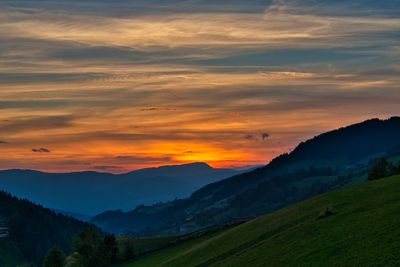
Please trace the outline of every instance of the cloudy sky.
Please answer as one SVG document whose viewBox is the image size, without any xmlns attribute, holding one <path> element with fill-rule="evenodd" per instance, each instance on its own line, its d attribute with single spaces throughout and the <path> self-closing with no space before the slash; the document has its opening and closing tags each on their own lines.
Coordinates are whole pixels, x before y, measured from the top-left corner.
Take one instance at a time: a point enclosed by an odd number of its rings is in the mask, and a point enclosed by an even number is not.
<svg viewBox="0 0 400 267">
<path fill-rule="evenodd" d="M 27 168 L 54 171 L 96 170 L 118 172 L 150 166 L 205 161 L 216 167 L 245 166 L 265 163 L 281 153 L 289 151 L 299 142 L 322 132 L 373 117 L 384 118 L 400 114 L 400 1 L 340 0 L 247 0 L 115 0 L 0 0 L 0 169 Z"/>
</svg>

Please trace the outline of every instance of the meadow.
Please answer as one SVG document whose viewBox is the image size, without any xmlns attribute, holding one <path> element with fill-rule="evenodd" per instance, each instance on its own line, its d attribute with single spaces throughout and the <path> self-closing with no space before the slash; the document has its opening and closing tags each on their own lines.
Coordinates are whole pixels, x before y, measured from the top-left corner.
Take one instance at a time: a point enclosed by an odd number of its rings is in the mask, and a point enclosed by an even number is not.
<svg viewBox="0 0 400 267">
<path fill-rule="evenodd" d="M 328 193 L 264 216 L 227 230 L 192 239 L 142 256 L 132 261 L 113 266 L 120 267 L 169 266 L 173 267 L 206 266 L 269 266 L 400 266 L 399 247 L 400 230 L 398 226 L 400 219 L 400 176 L 394 176 L 356 186 L 342 190 Z"/>
</svg>

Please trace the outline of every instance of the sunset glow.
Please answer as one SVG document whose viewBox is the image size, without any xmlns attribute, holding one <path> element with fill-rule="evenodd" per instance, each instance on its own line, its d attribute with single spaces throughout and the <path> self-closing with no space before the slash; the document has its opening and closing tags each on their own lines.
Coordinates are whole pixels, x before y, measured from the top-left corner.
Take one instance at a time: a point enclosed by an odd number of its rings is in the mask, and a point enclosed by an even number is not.
<svg viewBox="0 0 400 267">
<path fill-rule="evenodd" d="M 0 1 L 0 169 L 25 168 L 49 171 L 70 171 L 93 170 L 119 173 L 145 167 L 203 161 L 215 167 L 238 167 L 265 164 L 279 154 L 290 151 L 297 143 L 325 131 L 374 117 L 384 118 L 398 114 L 400 99 L 400 18 L 385 7 L 371 15 L 369 9 L 352 8 L 351 4 L 327 4 L 313 5 L 311 1 L 252 1 L 227 5 L 207 1 L 163 2 L 156 6 L 142 1 L 116 1 L 111 9 L 105 1 L 61 1 L 38 1 L 35 5 L 29 1 Z"/>
</svg>

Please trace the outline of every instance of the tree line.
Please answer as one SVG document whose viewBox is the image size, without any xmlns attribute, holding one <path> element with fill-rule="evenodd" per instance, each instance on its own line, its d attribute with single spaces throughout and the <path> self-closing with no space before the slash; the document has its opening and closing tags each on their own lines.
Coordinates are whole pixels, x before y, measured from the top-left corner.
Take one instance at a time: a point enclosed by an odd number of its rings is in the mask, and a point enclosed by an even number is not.
<svg viewBox="0 0 400 267">
<path fill-rule="evenodd" d="M 88 227 L 92 227 L 90 224 L 75 220 L 75 219 L 58 214 L 51 210 L 26 200 L 16 198 L 8 193 L 0 191 L 0 214 L 2 218 L 2 222 L 8 228 L 6 240 L 13 244 L 27 262 L 31 262 L 36 265 L 41 265 L 48 249 L 56 243 L 64 251 L 69 252 L 75 236 Z"/>
<path fill-rule="evenodd" d="M 43 267 L 106 267 L 118 262 L 131 259 L 135 256 L 134 245 L 134 240 L 130 238 L 125 238 L 118 241 L 114 235 L 104 234 L 94 228 L 88 228 L 78 235 L 73 245 L 73 251 L 70 256 L 66 257 L 62 250 L 57 246 L 50 249 L 47 254 L 44 261 Z"/>
<path fill-rule="evenodd" d="M 398 174 L 400 174 L 400 162 L 396 165 L 390 162 L 386 159 L 382 158 L 372 166 L 372 167 L 369 171 L 368 176 L 368 181 L 375 180 Z"/>
</svg>

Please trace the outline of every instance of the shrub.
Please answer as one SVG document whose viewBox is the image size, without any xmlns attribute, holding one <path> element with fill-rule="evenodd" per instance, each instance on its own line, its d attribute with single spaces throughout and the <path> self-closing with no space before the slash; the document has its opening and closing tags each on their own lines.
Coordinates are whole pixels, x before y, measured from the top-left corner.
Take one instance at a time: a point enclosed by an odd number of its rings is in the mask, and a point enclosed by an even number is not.
<svg viewBox="0 0 400 267">
<path fill-rule="evenodd" d="M 368 180 L 375 180 L 379 179 L 398 174 L 400 174 L 400 163 L 396 166 L 389 162 L 385 159 L 380 159 L 370 170 L 368 176 Z"/>
<path fill-rule="evenodd" d="M 57 247 L 52 247 L 54 248 L 50 249 L 45 258 L 44 263 L 44 267 L 64 267 L 65 263 L 65 256 L 62 250 Z"/>
<path fill-rule="evenodd" d="M 389 168 L 390 166 L 387 160 L 385 159 L 380 159 L 370 170 L 368 176 L 368 180 L 375 180 L 383 178 L 389 175 Z"/>
<path fill-rule="evenodd" d="M 326 210 L 321 211 L 319 214 L 318 219 L 323 219 L 333 215 L 334 213 L 335 215 L 335 211 L 333 207 L 331 206 L 329 206 L 324 209 Z"/>
</svg>

